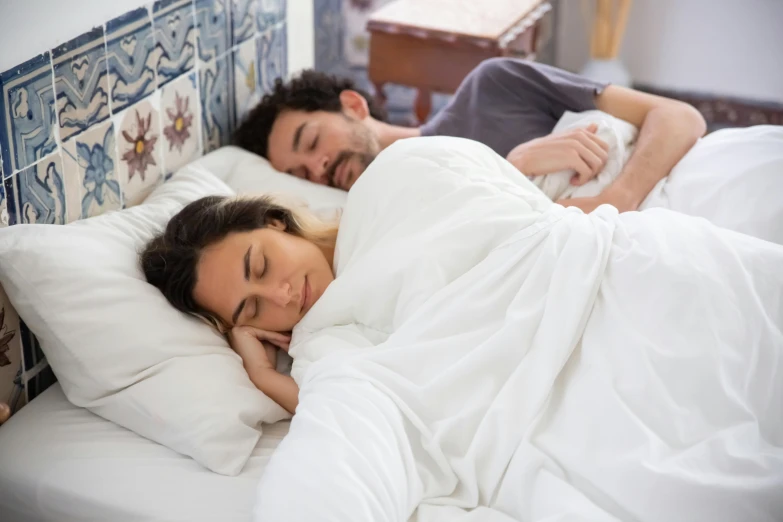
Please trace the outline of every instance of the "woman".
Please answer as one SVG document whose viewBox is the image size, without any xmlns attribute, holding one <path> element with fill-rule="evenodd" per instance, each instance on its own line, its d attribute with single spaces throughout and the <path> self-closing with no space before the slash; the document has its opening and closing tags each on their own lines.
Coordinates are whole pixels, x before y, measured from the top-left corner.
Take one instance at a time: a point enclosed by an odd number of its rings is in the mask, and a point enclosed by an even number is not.
<svg viewBox="0 0 783 522">
<path fill-rule="evenodd" d="M 306 210 L 287 207 L 270 197 L 230 198 L 222 196 L 209 196 L 190 203 L 171 219 L 164 233 L 149 243 L 142 255 L 142 267 L 149 282 L 159 288 L 178 310 L 205 319 L 222 333 L 227 333 L 232 347 L 241 357 L 252 382 L 264 393 L 291 413 L 296 410 L 298 389 L 292 378 L 276 372 L 277 348 L 288 350 L 291 332 L 335 278 L 332 269 L 338 224 L 321 221 Z"/>
</svg>

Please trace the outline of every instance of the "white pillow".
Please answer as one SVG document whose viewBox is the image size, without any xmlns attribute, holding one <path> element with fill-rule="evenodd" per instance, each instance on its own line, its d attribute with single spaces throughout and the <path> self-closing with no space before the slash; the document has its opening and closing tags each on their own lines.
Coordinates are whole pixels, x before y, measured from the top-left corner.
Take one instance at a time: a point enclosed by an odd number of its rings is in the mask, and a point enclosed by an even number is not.
<svg viewBox="0 0 783 522">
<path fill-rule="evenodd" d="M 230 158 L 232 167 L 222 179 L 238 194 L 257 194 L 261 192 L 276 195 L 284 195 L 287 201 L 293 199 L 300 204 L 305 203 L 310 210 L 319 215 L 326 217 L 331 217 L 345 206 L 347 195 L 346 191 L 306 181 L 275 170 L 267 160 L 257 155 L 236 147 L 223 147 L 222 151 L 226 158 Z"/>
<path fill-rule="evenodd" d="M 18 225 L 0 230 L 0 281 L 17 311 L 40 340 L 44 352 L 70 401 L 137 433 L 191 457 L 209 469 L 225 475 L 239 474 L 260 437 L 260 422 L 277 422 L 289 415 L 252 385 L 239 358 L 228 346 L 223 338 L 202 322 L 176 311 L 157 289 L 147 283 L 139 267 L 138 252 L 184 204 L 208 194 L 233 194 L 230 188 L 207 171 L 194 166 L 184 168 L 137 207 L 65 225 Z"/>
</svg>

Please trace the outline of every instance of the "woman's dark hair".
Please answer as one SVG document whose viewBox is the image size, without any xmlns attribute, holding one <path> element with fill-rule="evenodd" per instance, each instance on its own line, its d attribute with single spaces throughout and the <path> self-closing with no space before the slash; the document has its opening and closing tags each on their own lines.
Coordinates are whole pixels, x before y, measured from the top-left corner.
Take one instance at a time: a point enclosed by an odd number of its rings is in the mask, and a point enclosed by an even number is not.
<svg viewBox="0 0 783 522">
<path fill-rule="evenodd" d="M 220 241 L 232 233 L 246 232 L 266 227 L 274 221 L 282 223 L 287 233 L 307 239 L 317 244 L 332 244 L 336 237 L 337 224 L 322 221 L 306 211 L 286 206 L 268 196 L 246 197 L 207 196 L 188 204 L 170 220 L 164 231 L 149 242 L 140 255 L 140 264 L 148 282 L 159 289 L 170 303 L 178 310 L 204 319 L 223 333 L 225 327 L 216 316 L 198 305 L 192 295 L 197 281 L 197 265 L 204 249 Z"/>
<path fill-rule="evenodd" d="M 280 78 L 276 79 L 272 92 L 265 95 L 256 107 L 252 109 L 233 134 L 233 144 L 267 158 L 269 135 L 273 125 L 280 113 L 286 110 L 296 110 L 308 112 L 322 111 L 337 112 L 342 110 L 340 95 L 344 90 L 352 90 L 363 96 L 367 102 L 371 116 L 379 121 L 386 121 L 386 113 L 368 93 L 358 88 L 350 78 L 341 78 L 312 70 L 305 70 L 298 76 L 285 83 Z"/>
</svg>

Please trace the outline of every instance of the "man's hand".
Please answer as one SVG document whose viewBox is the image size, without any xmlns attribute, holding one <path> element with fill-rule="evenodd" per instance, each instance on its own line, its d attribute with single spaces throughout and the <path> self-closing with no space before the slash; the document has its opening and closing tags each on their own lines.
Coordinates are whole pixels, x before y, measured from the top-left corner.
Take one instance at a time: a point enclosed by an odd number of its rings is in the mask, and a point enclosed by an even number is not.
<svg viewBox="0 0 783 522">
<path fill-rule="evenodd" d="M 586 128 L 567 131 L 563 133 L 548 135 L 519 145 L 510 152 L 506 159 L 525 175 L 532 176 L 541 176 L 564 170 L 572 170 L 576 172 L 571 181 L 572 185 L 582 185 L 597 175 L 607 163 L 609 146 L 602 140 L 595 135 L 597 124 L 592 124 Z"/>
</svg>

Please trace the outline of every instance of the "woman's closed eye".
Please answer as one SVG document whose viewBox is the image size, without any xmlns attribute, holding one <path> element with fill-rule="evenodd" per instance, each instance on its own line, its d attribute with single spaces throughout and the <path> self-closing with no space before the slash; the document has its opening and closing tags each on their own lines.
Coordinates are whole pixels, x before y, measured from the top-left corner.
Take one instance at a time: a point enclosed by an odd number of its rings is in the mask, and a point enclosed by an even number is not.
<svg viewBox="0 0 783 522">
<path fill-rule="evenodd" d="M 310 151 L 316 150 L 315 149 L 318 143 L 319 137 L 320 136 L 316 135 L 309 148 Z"/>
</svg>

